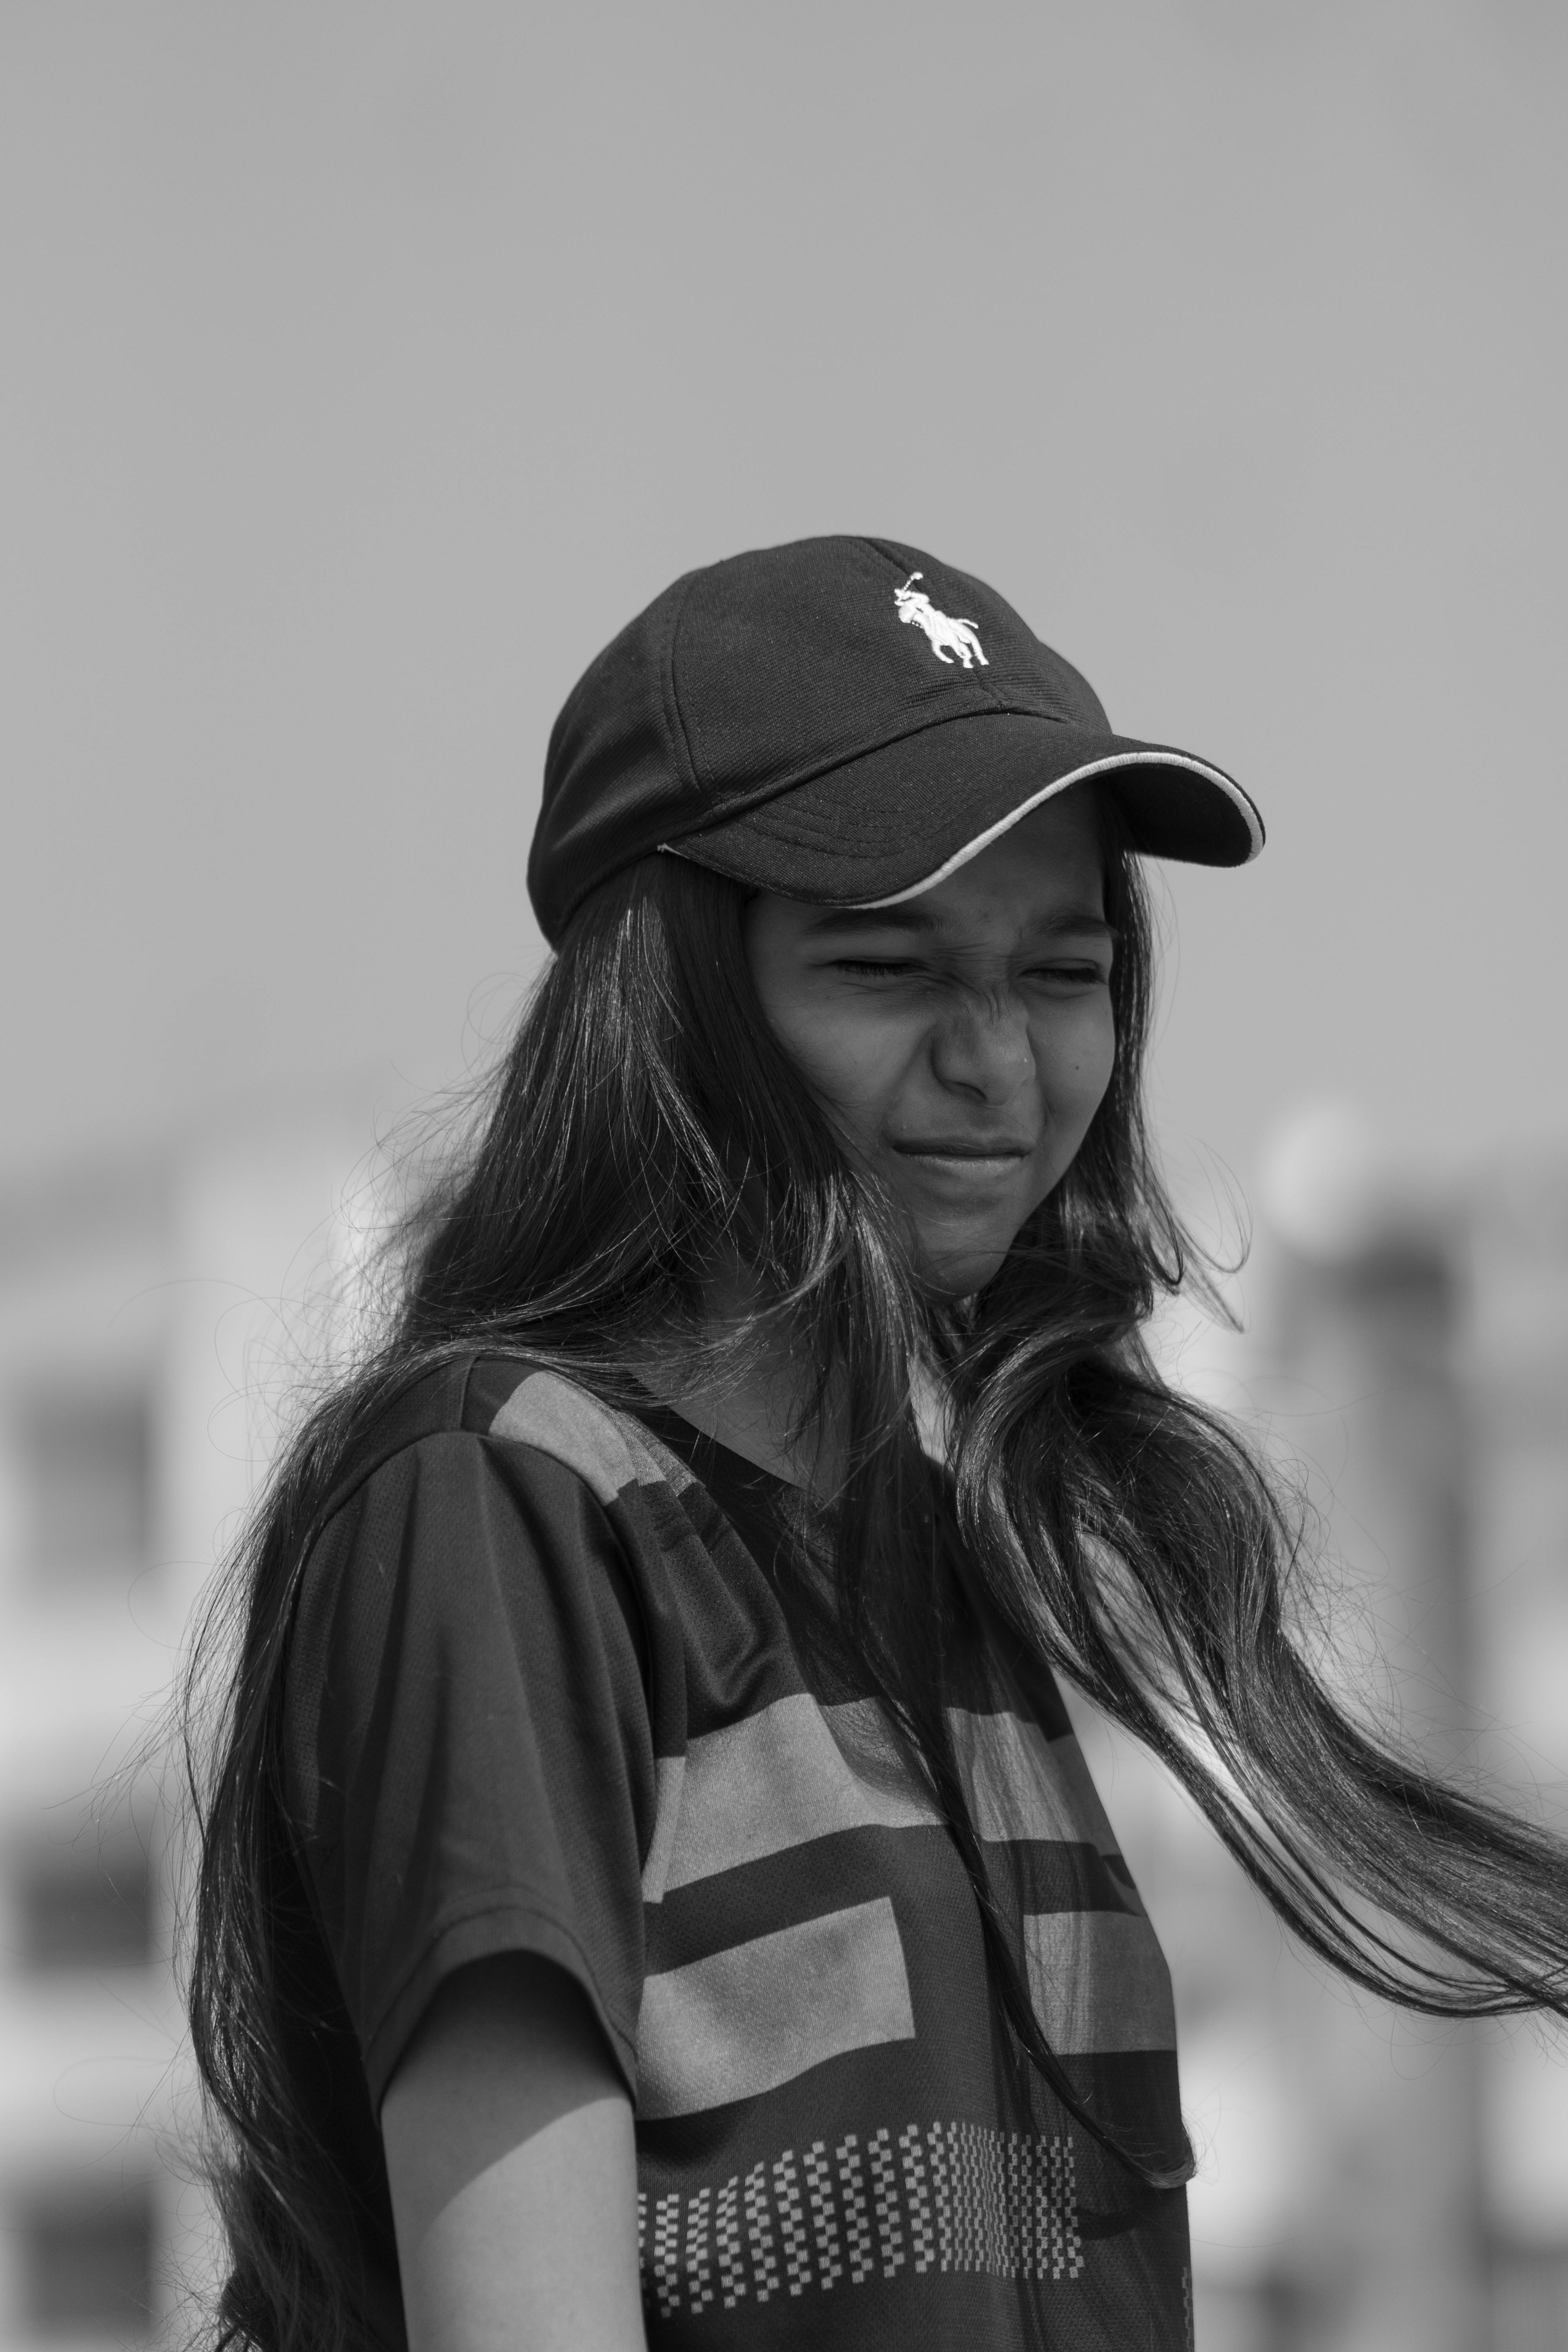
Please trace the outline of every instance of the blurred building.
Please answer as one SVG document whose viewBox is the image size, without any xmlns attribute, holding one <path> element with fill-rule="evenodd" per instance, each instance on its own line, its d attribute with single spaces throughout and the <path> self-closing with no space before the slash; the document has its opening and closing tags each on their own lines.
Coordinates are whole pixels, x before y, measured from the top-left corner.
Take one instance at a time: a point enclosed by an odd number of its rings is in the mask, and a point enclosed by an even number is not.
<svg viewBox="0 0 1568 2352">
<path fill-rule="evenodd" d="M 1468 1501 L 1473 1609 L 1473 1688 L 1488 1770 L 1568 1829 L 1568 1166 L 1544 1158 L 1516 1162 L 1478 1200 L 1466 1234 L 1462 1273 L 1466 1307 L 1457 1360 L 1471 1442 Z M 1549 2047 L 1530 2030 L 1489 2034 L 1484 2048 L 1480 2110 L 1485 2234 L 1493 2286 L 1498 2352 L 1547 2352 L 1568 2343 L 1568 2063 L 1560 2042 Z"/>
<path fill-rule="evenodd" d="M 207 2214 L 182 2143 L 195 2118 L 171 1965 L 174 1870 L 160 1740 L 186 1620 L 270 1444 L 269 1406 L 287 1366 L 292 1304 L 309 1296 L 353 1157 L 331 1114 L 239 1123 L 131 1164 L 97 1166 L 0 1199 L 0 2347 L 122 2344 L 178 2328 L 184 2298 L 206 2272 Z"/>
<path fill-rule="evenodd" d="M 153 2308 L 159 2254 L 171 2237 L 170 2181 L 157 2160 L 154 2126 L 177 2032 L 166 1962 L 169 1933 L 153 1791 L 134 1780 L 101 1797 L 107 1775 L 126 1765 L 149 1698 L 167 1681 L 172 1628 L 156 1570 L 160 1487 L 160 1391 L 166 1353 L 169 1202 L 157 1170 L 136 1169 L 85 1178 L 10 1203 L 0 1229 L 0 2328 L 10 2342 L 121 2335 Z"/>
<path fill-rule="evenodd" d="M 1295 1170 L 1264 1242 L 1254 1328 L 1241 1343 L 1200 1345 L 1184 1368 L 1200 1391 L 1251 1420 L 1305 1479 L 1328 1567 L 1339 1673 L 1359 1706 L 1429 1757 L 1568 1830 L 1568 1163 L 1552 1160 L 1501 1169 L 1447 1198 L 1363 1166 L 1350 1182 L 1340 1165 Z M 1295 1950 L 1203 1824 L 1135 1751 L 1091 1727 L 1110 1804 L 1164 1940 L 1177 1982 L 1184 2095 L 1203 2163 L 1191 2197 L 1202 2352 L 1568 2352 L 1568 2044 L 1531 2023 L 1480 2026 L 1410 2017 L 1346 1987 Z"/>
<path fill-rule="evenodd" d="M 269 1451 L 294 1368 L 330 1338 L 310 1306 L 352 1227 L 342 1209 L 365 1125 L 340 1105 L 216 1126 L 154 1156 L 0 1199 L 0 2351 L 130 2343 L 180 2326 L 181 2298 L 211 2261 L 209 2226 L 187 2147 L 195 2114 L 170 1965 L 175 1864 L 154 1752 L 186 1622 Z M 1346 1675 L 1431 1752 L 1568 1820 L 1568 1163 L 1516 1164 L 1445 1202 L 1362 1185 L 1350 1214 L 1314 1177 L 1262 1250 L 1255 1328 L 1239 1343 L 1199 1339 L 1183 1376 L 1266 1425 L 1306 1471 L 1333 1562 Z M 1084 1728 L 1110 1808 L 1166 1945 L 1178 1987 L 1186 2103 L 1203 2162 L 1191 2196 L 1201 2352 L 1568 2352 L 1568 2059 L 1532 2029 L 1473 2029 L 1400 2017 L 1300 1958 L 1203 1824 L 1146 1760 L 1089 1720 Z"/>
</svg>

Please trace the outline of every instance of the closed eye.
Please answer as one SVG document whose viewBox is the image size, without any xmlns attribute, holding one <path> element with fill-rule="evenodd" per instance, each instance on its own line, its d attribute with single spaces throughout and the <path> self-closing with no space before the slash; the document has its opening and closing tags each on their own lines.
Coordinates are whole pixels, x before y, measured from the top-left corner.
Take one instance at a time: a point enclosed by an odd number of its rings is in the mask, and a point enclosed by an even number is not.
<svg viewBox="0 0 1568 2352">
<path fill-rule="evenodd" d="M 1101 984 L 1109 980 L 1109 973 L 1100 964 L 1094 962 L 1056 962 L 1035 968 L 1030 976 L 1053 982 L 1086 986 Z"/>
<path fill-rule="evenodd" d="M 862 977 L 905 977 L 918 972 L 921 968 L 912 961 L 876 961 L 859 959 L 837 959 L 834 968 L 843 972 Z"/>
</svg>

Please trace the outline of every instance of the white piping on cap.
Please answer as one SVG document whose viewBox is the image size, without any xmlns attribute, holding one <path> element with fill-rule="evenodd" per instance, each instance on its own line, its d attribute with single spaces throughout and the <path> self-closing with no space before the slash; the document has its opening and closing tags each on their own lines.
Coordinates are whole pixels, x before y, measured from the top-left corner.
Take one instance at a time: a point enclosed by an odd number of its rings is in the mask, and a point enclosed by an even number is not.
<svg viewBox="0 0 1568 2352">
<path fill-rule="evenodd" d="M 979 834 L 930 875 L 896 892 L 871 901 L 850 902 L 853 910 L 869 910 L 901 903 L 935 887 L 973 859 L 1038 806 L 1073 784 L 1107 772 L 1144 764 L 1183 768 L 1220 787 L 1245 819 L 1251 842 L 1247 863 L 1260 852 L 1264 837 L 1257 811 L 1245 794 L 1222 772 L 1186 754 L 1150 750 L 1112 755 L 1079 768 L 1031 795 L 1004 817 Z"/>
</svg>

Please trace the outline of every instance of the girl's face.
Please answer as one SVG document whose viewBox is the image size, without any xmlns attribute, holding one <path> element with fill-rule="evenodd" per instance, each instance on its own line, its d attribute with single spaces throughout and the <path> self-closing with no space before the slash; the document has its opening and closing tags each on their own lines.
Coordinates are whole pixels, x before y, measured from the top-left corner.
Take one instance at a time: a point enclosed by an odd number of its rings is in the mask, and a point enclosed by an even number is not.
<svg viewBox="0 0 1568 2352">
<path fill-rule="evenodd" d="M 1103 911 L 1102 864 L 1091 795 L 1079 786 L 1035 811 L 945 881 L 899 906 L 861 913 L 760 895 L 746 908 L 747 959 L 769 1021 L 849 1149 L 881 1179 L 909 1216 L 921 1276 L 942 1296 L 966 1297 L 993 1278 L 1020 1227 L 1070 1166 L 1110 1080 L 1116 1049 L 1109 984 L 1114 942 Z"/>
</svg>

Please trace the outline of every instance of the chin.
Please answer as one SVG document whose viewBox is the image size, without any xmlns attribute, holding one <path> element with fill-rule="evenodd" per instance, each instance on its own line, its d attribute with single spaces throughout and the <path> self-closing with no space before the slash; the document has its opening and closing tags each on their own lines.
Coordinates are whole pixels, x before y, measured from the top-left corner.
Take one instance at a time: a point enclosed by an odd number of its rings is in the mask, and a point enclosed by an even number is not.
<svg viewBox="0 0 1568 2352">
<path fill-rule="evenodd" d="M 1007 1245 L 949 1244 L 945 1247 L 928 1243 L 921 1250 L 921 1276 L 927 1289 L 935 1297 L 953 1302 L 967 1297 L 984 1288 L 1001 1269 L 1007 1254 Z"/>
</svg>

